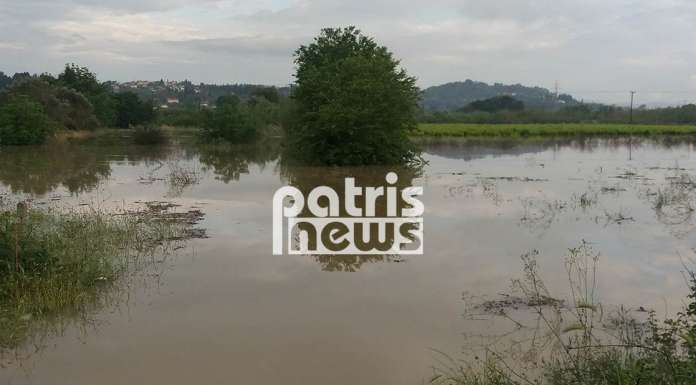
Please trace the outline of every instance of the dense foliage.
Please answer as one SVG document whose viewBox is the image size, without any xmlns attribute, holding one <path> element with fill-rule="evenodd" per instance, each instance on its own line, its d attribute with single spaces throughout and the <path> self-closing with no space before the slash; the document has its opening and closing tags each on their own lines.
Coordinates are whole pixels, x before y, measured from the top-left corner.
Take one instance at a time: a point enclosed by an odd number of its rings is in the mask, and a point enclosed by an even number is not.
<svg viewBox="0 0 696 385">
<path fill-rule="evenodd" d="M 158 123 L 162 125 L 177 127 L 202 127 L 205 125 L 206 115 L 206 110 L 197 106 L 184 105 L 176 108 L 159 110 L 157 115 Z"/>
<path fill-rule="evenodd" d="M 151 102 L 144 102 L 139 99 L 136 94 L 129 92 L 124 92 L 112 95 L 115 101 L 116 111 L 116 118 L 114 124 L 116 127 L 125 128 L 150 122 L 155 119 L 155 113 Z"/>
<path fill-rule="evenodd" d="M 130 92 L 114 93 L 109 82 L 100 83 L 94 73 L 90 72 L 88 68 L 78 66 L 74 64 L 67 64 L 63 72 L 55 79 L 55 83 L 72 89 L 84 95 L 90 102 L 93 107 L 95 115 L 102 126 L 125 128 L 154 121 L 155 113 L 152 103 L 140 100 L 136 94 Z"/>
<path fill-rule="evenodd" d="M 432 112 L 422 111 L 419 120 L 428 123 L 490 123 L 494 124 L 507 123 L 511 124 L 538 123 L 628 123 L 632 120 L 635 124 L 696 124 L 696 105 L 691 104 L 675 107 L 657 108 L 651 109 L 640 107 L 631 112 L 629 108 L 613 106 L 592 104 L 578 104 L 563 107 L 553 110 L 527 108 L 520 110 L 512 110 L 508 109 L 493 111 L 474 110 L 467 108 L 460 109 L 456 111 L 438 111 Z"/>
<path fill-rule="evenodd" d="M 363 35 L 354 27 L 334 29 L 323 29 L 310 45 L 302 46 L 295 52 L 296 74 L 296 84 L 292 91 L 297 117 L 286 129 L 292 154 L 308 162 L 336 165 L 377 164 L 395 164 L 412 160 L 417 156 L 407 134 L 415 128 L 418 93 L 414 78 L 407 75 L 387 48 L 379 45 L 371 38 Z"/>
<path fill-rule="evenodd" d="M 59 128 L 73 130 L 89 130 L 94 128 L 98 125 L 98 121 L 94 115 L 92 106 L 86 98 L 80 93 L 70 88 L 54 85 L 41 78 L 33 77 L 29 77 L 14 82 L 12 86 L 0 95 L 0 103 L 7 99 L 15 98 L 19 96 L 24 96 L 41 105 L 44 111 L 48 116 Z"/>
<path fill-rule="evenodd" d="M 54 129 L 73 130 L 92 130 L 100 126 L 125 128 L 146 123 L 154 120 L 155 112 L 151 103 L 142 101 L 133 93 L 114 93 L 109 83 L 100 83 L 94 74 L 84 67 L 68 63 L 62 73 L 55 77 L 49 74 L 33 75 L 26 73 L 19 73 L 10 78 L 0 73 L 0 88 L 5 87 L 0 93 L 0 104 L 17 113 L 17 103 L 28 105 L 28 100 L 40 107 L 45 122 L 44 126 L 20 127 L 16 124 L 3 123 L 4 144 L 25 144 L 42 142 L 48 132 Z M 32 134 L 29 140 L 28 129 Z M 9 140 L 10 135 L 15 139 Z"/>
<path fill-rule="evenodd" d="M 467 112 L 478 111 L 489 112 L 491 113 L 501 111 L 519 111 L 524 110 L 525 106 L 524 103 L 508 95 L 501 96 L 497 96 L 492 98 L 474 101 L 462 109 L 461 111 Z"/>
<path fill-rule="evenodd" d="M 18 145 L 39 144 L 44 142 L 48 134 L 52 129 L 52 124 L 39 103 L 32 101 L 29 97 L 20 95 L 12 97 L 0 106 L 0 145 Z"/>
<path fill-rule="evenodd" d="M 215 109 L 204 110 L 203 128 L 202 137 L 207 140 L 222 139 L 232 143 L 248 142 L 258 137 L 262 129 L 275 120 L 277 113 L 277 106 L 263 98 L 254 98 L 244 101 L 235 96 L 223 96 L 217 100 Z"/>
</svg>

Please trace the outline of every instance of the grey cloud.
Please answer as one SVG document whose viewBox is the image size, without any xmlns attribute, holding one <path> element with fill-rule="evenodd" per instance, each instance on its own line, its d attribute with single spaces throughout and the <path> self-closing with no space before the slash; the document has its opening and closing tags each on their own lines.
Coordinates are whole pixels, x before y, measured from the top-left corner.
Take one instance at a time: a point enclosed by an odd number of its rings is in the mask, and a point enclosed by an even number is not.
<svg viewBox="0 0 696 385">
<path fill-rule="evenodd" d="M 292 55 L 295 49 L 304 41 L 311 39 L 311 37 L 292 37 L 288 38 L 282 37 L 254 36 L 248 37 L 223 38 L 203 39 L 195 39 L 175 41 L 163 41 L 162 44 L 172 47 L 194 50 L 204 53 L 230 55 L 244 55 L 277 56 L 287 57 Z"/>
<path fill-rule="evenodd" d="M 355 25 L 392 49 L 410 73 L 418 77 L 421 86 L 469 78 L 491 82 L 510 82 L 551 87 L 556 80 L 564 90 L 592 100 L 623 102 L 628 89 L 637 89 L 642 100 L 649 103 L 675 103 L 696 99 L 696 48 L 692 41 L 696 31 L 696 4 L 691 0 L 497 0 L 435 0 L 407 4 L 399 0 L 266 0 L 262 3 L 242 3 L 237 0 L 196 2 L 152 0 L 99 1 L 95 0 L 52 1 L 26 0 L 21 2 L 0 0 L 0 71 L 56 71 L 68 60 L 91 66 L 104 78 L 125 79 L 170 77 L 210 82 L 257 82 L 284 84 L 292 80 L 292 51 L 327 26 Z"/>
</svg>

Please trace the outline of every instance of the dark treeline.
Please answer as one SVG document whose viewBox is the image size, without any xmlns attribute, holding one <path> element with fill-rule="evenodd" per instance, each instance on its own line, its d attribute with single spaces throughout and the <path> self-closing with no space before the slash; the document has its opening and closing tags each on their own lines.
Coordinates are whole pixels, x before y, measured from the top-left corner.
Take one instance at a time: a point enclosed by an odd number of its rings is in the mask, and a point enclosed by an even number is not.
<svg viewBox="0 0 696 385">
<path fill-rule="evenodd" d="M 12 78 L 0 73 L 0 144 L 41 144 L 51 132 L 59 130 L 92 130 L 99 127 L 113 127 L 126 128 L 151 122 L 156 117 L 152 103 L 140 100 L 134 93 L 115 93 L 107 82 L 99 82 L 94 74 L 84 67 L 69 63 L 57 77 L 49 74 L 32 75 L 28 73 L 17 73 Z"/>
<path fill-rule="evenodd" d="M 224 140 L 234 143 L 244 143 L 252 141 L 264 134 L 272 134 L 270 128 L 280 126 L 283 112 L 289 109 L 288 105 L 291 101 L 286 96 L 282 96 L 275 87 L 254 86 L 241 96 L 233 93 L 218 96 L 213 105 L 201 105 L 197 103 L 180 102 L 174 106 L 158 109 L 157 121 L 160 125 L 178 127 L 195 127 L 201 129 L 201 138 L 208 141 L 215 140 Z"/>
<path fill-rule="evenodd" d="M 696 104 L 688 104 L 676 107 L 654 108 L 647 108 L 643 106 L 631 110 L 631 108 L 600 104 L 576 104 L 553 109 L 530 108 L 520 101 L 510 96 L 499 96 L 473 102 L 461 108 L 450 111 L 428 111 L 424 110 L 420 111 L 419 121 L 427 123 L 464 123 L 489 124 L 504 123 L 510 124 L 519 123 L 628 123 L 632 122 L 638 124 L 696 124 Z"/>
<path fill-rule="evenodd" d="M 234 142 L 244 142 L 252 140 L 269 124 L 278 122 L 282 103 L 286 101 L 285 92 L 274 87 L 251 85 L 233 85 L 207 86 L 203 89 L 188 82 L 178 82 L 176 87 L 164 87 L 179 98 L 176 103 L 160 105 L 152 90 L 159 82 L 147 82 L 149 88 L 121 87 L 110 81 L 100 82 L 88 68 L 69 63 L 58 76 L 46 73 L 37 75 L 26 73 L 17 73 L 11 77 L 0 72 L 0 144 L 40 144 L 52 133 L 61 130 L 92 130 L 100 127 L 109 128 L 124 128 L 145 126 L 156 123 L 160 125 L 200 127 L 203 139 L 222 139 Z M 162 137 L 162 133 L 151 127 L 136 132 L 150 142 Z M 202 102 L 214 97 L 214 103 Z"/>
</svg>

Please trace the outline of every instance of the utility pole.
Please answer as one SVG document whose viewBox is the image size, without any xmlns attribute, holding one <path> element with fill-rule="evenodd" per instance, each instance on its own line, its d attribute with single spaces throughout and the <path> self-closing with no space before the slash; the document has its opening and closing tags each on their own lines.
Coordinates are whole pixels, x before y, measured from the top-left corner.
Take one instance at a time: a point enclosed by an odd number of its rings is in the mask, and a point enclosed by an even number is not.
<svg viewBox="0 0 696 385">
<path fill-rule="evenodd" d="M 630 105 L 630 118 L 629 123 L 632 124 L 633 124 L 633 110 L 634 96 L 636 92 L 637 91 L 630 91 L 631 98 Z"/>
<path fill-rule="evenodd" d="M 630 105 L 630 113 L 629 124 L 633 124 L 633 110 L 634 96 L 636 92 L 637 91 L 630 91 L 631 98 Z M 629 160 L 632 160 L 632 135 L 629 135 L 629 144 L 628 142 L 629 150 Z"/>
</svg>

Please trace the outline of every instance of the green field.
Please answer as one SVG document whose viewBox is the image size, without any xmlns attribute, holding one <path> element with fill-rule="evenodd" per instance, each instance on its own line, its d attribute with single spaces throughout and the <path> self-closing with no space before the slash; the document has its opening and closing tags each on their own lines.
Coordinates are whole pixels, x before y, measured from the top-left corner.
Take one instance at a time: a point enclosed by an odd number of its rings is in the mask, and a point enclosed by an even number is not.
<svg viewBox="0 0 696 385">
<path fill-rule="evenodd" d="M 474 137 L 516 137 L 539 136 L 581 136 L 604 135 L 608 136 L 633 135 L 647 136 L 652 135 L 681 135 L 696 134 L 696 125 L 644 125 L 583 123 L 561 124 L 474 124 L 454 123 L 436 124 L 424 123 L 419 125 L 413 136 L 434 137 L 450 136 L 457 137 L 469 136 Z"/>
</svg>

